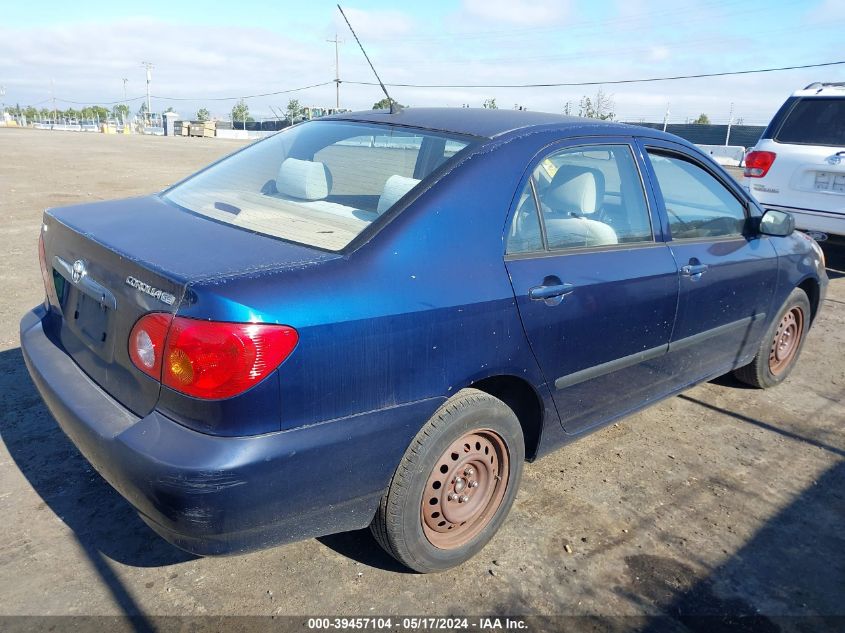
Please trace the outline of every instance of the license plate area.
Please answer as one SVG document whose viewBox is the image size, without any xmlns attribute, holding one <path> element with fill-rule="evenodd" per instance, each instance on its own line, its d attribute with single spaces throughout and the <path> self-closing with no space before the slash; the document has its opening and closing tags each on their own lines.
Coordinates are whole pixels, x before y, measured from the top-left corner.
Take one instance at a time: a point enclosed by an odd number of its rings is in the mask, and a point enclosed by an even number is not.
<svg viewBox="0 0 845 633">
<path fill-rule="evenodd" d="M 62 333 L 60 337 L 70 355 L 75 358 L 80 354 L 85 355 L 92 354 L 100 359 L 98 363 L 112 363 L 114 350 L 113 331 L 117 304 L 114 295 L 106 288 L 88 276 L 81 276 L 78 282 L 71 281 L 73 267 L 59 257 L 54 257 L 53 280 L 62 316 Z"/>
<path fill-rule="evenodd" d="M 68 285 L 62 307 L 66 327 L 74 333 L 84 345 L 93 351 L 104 360 L 108 362 L 112 360 L 113 343 L 111 335 L 114 311 L 81 291 L 74 286 Z"/>
<path fill-rule="evenodd" d="M 818 191 L 838 193 L 845 193 L 845 173 L 839 173 L 823 171 L 816 171 L 815 176 L 814 189 Z"/>
</svg>

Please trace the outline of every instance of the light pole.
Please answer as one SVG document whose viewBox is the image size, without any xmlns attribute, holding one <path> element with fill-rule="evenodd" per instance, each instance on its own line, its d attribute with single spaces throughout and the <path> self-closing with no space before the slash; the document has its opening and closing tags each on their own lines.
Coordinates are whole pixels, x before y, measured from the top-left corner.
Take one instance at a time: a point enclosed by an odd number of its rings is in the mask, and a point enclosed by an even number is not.
<svg viewBox="0 0 845 633">
<path fill-rule="evenodd" d="M 733 124 L 733 120 L 734 104 L 735 103 L 731 102 L 730 107 L 730 114 L 725 143 L 725 146 L 728 146 L 731 132 L 731 128 Z"/>
<path fill-rule="evenodd" d="M 146 70 L 146 90 L 147 106 L 146 119 L 149 120 L 151 115 L 151 101 L 150 92 L 151 76 L 151 72 L 154 67 L 155 66 L 151 63 L 143 60 L 142 65 Z"/>
<path fill-rule="evenodd" d="M 124 103 L 123 101 L 124 109 L 121 113 L 121 122 L 124 129 L 124 134 L 126 130 L 127 116 L 129 112 L 127 97 L 127 88 L 128 78 L 122 78 L 124 97 Z"/>
</svg>

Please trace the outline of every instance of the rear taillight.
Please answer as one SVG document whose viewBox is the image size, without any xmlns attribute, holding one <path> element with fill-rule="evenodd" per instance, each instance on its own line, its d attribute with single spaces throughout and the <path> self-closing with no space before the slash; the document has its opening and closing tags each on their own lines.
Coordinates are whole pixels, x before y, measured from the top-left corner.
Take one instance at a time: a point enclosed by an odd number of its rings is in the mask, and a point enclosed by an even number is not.
<svg viewBox="0 0 845 633">
<path fill-rule="evenodd" d="M 298 335 L 295 329 L 281 325 L 212 322 L 173 316 L 163 313 L 151 313 L 141 318 L 133 328 L 129 343 L 130 356 L 135 366 L 171 389 L 202 399 L 222 399 L 238 395 L 264 379 L 288 357 L 298 343 Z"/>
<path fill-rule="evenodd" d="M 758 178 L 764 177 L 774 162 L 776 157 L 775 153 L 767 151 L 750 151 L 745 158 L 745 168 L 744 173 L 745 177 Z"/>
<path fill-rule="evenodd" d="M 139 369 L 157 380 L 161 381 L 161 370 L 167 334 L 173 317 L 170 313 L 150 313 L 138 320 L 130 333 L 129 342 L 129 355 L 134 365 Z"/>
</svg>

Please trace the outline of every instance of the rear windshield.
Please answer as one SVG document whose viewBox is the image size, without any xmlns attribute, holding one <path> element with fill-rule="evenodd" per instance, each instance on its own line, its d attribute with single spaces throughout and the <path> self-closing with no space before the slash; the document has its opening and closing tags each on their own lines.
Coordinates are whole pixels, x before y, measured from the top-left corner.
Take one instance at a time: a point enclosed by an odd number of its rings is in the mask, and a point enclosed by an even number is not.
<svg viewBox="0 0 845 633">
<path fill-rule="evenodd" d="M 845 98 L 835 98 L 812 98 L 800 100 L 792 109 L 778 131 L 775 140 L 782 143 L 833 146 L 845 146 Z"/>
<path fill-rule="evenodd" d="M 165 192 L 164 198 L 188 210 L 234 226 L 307 245 L 334 251 L 341 250 L 378 218 L 392 207 L 438 167 L 470 144 L 468 139 L 400 127 L 336 121 L 312 121 L 288 129 L 227 158 Z"/>
</svg>

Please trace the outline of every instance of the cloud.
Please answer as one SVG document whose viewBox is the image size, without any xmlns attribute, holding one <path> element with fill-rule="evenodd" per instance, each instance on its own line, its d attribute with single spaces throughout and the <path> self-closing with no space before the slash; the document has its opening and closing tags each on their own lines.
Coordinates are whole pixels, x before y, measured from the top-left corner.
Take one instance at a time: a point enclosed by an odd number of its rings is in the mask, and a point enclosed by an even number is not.
<svg viewBox="0 0 845 633">
<path fill-rule="evenodd" d="M 143 94 L 145 87 L 142 59 L 154 62 L 153 93 L 173 97 L 207 97 L 246 94 L 311 83 L 314 51 L 292 39 L 258 28 L 209 26 L 192 30 L 160 20 L 138 18 L 107 23 L 82 23 L 26 28 L 0 28 L 0 63 L 10 97 L 16 89 L 22 104 L 50 98 L 50 81 L 54 83 L 55 94 L 62 99 L 99 102 L 121 100 L 123 96 L 122 78 L 127 77 L 129 98 Z M 327 68 L 319 75 L 322 80 L 330 79 L 331 74 Z M 322 50 L 328 68 L 330 51 Z"/>
<path fill-rule="evenodd" d="M 809 6 L 806 16 L 806 21 L 810 24 L 815 24 L 835 22 L 845 20 L 845 3 L 841 0 L 822 0 L 821 3 L 815 6 Z"/>
<path fill-rule="evenodd" d="M 352 8 L 344 8 L 345 13 L 355 31 L 365 42 L 369 38 L 377 39 L 384 38 L 393 38 L 410 33 L 413 28 L 413 21 L 409 16 L 399 11 L 392 10 L 382 11 L 364 10 Z M 348 27 L 342 17 L 335 11 L 334 20 L 335 31 L 341 34 L 348 34 Z"/>
<path fill-rule="evenodd" d="M 521 26 L 546 25 L 562 22 L 569 14 L 569 3 L 564 0 L 558 0 L 554 2 L 543 2 L 535 0 L 463 0 L 462 10 L 467 16 L 489 22 L 495 22 Z"/>
<path fill-rule="evenodd" d="M 786 22 L 756 34 L 746 29 L 727 29 L 725 20 L 690 21 L 684 7 L 672 5 L 642 9 L 649 13 L 608 13 L 604 19 L 569 21 L 568 4 L 511 2 L 466 0 L 460 9 L 408 14 L 401 11 L 347 11 L 383 80 L 388 83 L 441 84 L 504 84 L 603 81 L 753 68 L 820 61 L 819 49 L 830 50 L 840 39 L 838 23 L 812 26 L 812 38 L 789 38 L 793 25 Z M 265 93 L 330 81 L 334 78 L 334 46 L 324 41 L 336 32 L 346 41 L 340 48 L 341 106 L 366 109 L 383 96 L 377 86 L 353 86 L 352 80 L 373 81 L 373 75 L 347 29 L 326 11 L 290 17 L 294 20 L 209 24 L 196 28 L 176 16 L 43 24 L 33 21 L 28 26 L 0 27 L 0 78 L 6 89 L 5 103 L 35 104 L 50 101 L 52 78 L 57 98 L 99 104 L 123 100 L 123 77 L 130 79 L 127 88 L 129 99 L 145 94 L 143 60 L 154 62 L 152 95 L 192 98 L 188 102 L 154 97 L 154 110 L 172 106 L 185 115 L 205 106 L 216 115 L 227 115 L 234 103 L 212 98 Z M 605 92 L 613 94 L 619 118 L 662 120 L 666 102 L 672 102 L 672 120 L 707 112 L 712 120 L 727 119 L 731 100 L 744 120 L 765 123 L 793 89 L 821 78 L 838 79 L 842 68 L 728 78 L 604 86 Z M 396 99 L 411 106 L 480 105 L 485 98 L 495 97 L 502 108 L 518 103 L 534 110 L 561 112 L 564 103 L 596 92 L 597 86 L 518 89 L 424 88 L 395 87 L 389 90 Z M 272 117 L 270 108 L 283 109 L 290 97 L 310 106 L 334 105 L 334 83 L 297 93 L 249 99 L 252 115 Z M 538 25 L 517 22 L 541 19 Z M 130 104 L 135 111 L 141 101 Z"/>
</svg>

